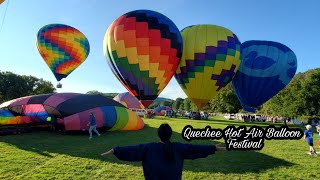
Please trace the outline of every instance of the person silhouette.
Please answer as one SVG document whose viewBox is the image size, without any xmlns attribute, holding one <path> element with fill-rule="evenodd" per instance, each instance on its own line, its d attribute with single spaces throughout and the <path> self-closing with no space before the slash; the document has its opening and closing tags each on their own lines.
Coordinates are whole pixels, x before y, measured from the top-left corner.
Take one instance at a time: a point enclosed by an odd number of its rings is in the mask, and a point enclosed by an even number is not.
<svg viewBox="0 0 320 180">
<path fill-rule="evenodd" d="M 89 127 L 89 140 L 93 139 L 92 138 L 92 131 L 94 131 L 99 137 L 100 135 L 96 128 L 97 126 L 95 117 L 92 111 L 91 113 L 90 111 L 89 116 L 89 123 L 86 125 L 91 127 Z"/>
<path fill-rule="evenodd" d="M 109 155 L 114 154 L 118 159 L 126 161 L 142 161 L 142 163 L 145 179 L 181 179 L 184 159 L 191 159 L 204 158 L 209 155 L 213 154 L 217 151 L 225 151 L 227 147 L 223 147 L 212 145 L 199 145 L 185 144 L 177 142 L 171 142 L 170 140 L 172 133 L 171 127 L 167 124 L 161 124 L 158 130 L 158 137 L 160 138 L 160 142 L 153 142 L 144 144 L 140 144 L 131 146 L 127 146 L 121 147 L 117 146 L 106 152 L 101 154 L 101 156 Z"/>
</svg>

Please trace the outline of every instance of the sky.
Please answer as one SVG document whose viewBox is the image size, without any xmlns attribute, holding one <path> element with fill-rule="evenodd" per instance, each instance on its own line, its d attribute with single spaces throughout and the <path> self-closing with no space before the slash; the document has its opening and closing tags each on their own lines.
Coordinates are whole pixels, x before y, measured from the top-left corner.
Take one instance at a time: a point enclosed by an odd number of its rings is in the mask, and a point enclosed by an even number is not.
<svg viewBox="0 0 320 180">
<path fill-rule="evenodd" d="M 250 0 L 226 0 L 222 1 L 212 0 L 103 0 L 6 0 L 0 7 L 0 71 L 10 71 L 22 75 L 31 75 L 51 82 L 56 86 L 56 79 L 43 60 L 36 47 L 36 35 L 39 29 L 45 25 L 55 23 L 67 24 L 78 29 L 88 38 L 90 45 L 90 53 L 85 62 L 81 65 L 66 78 L 61 81 L 63 85 L 62 89 L 57 89 L 57 92 L 72 92 L 85 93 L 91 90 L 97 90 L 103 92 L 126 92 L 126 90 L 113 74 L 110 69 L 103 54 L 103 39 L 108 26 L 118 17 L 130 11 L 142 9 L 154 10 L 163 14 L 170 18 L 177 26 L 181 30 L 185 27 L 198 24 L 212 24 L 226 27 L 236 34 L 242 43 L 248 40 L 267 40 L 276 41 L 286 45 L 295 52 L 298 60 L 298 66 L 297 73 L 320 67 L 320 34 L 320 10 L 320 1 L 314 0 L 303 1 L 281 0 L 266 0 L 262 1 Z M 186 98 L 185 94 L 173 77 L 170 82 L 159 96 L 174 99 L 179 97 Z M 3 25 L 1 23 L 4 18 Z"/>
</svg>

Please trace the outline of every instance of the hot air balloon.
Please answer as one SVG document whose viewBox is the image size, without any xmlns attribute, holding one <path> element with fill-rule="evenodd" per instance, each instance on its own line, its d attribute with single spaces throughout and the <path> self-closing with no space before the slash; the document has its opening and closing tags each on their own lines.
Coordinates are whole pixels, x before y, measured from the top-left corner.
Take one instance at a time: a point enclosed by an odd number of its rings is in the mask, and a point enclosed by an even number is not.
<svg viewBox="0 0 320 180">
<path fill-rule="evenodd" d="M 180 86 L 192 102 L 197 105 L 198 109 L 200 109 L 205 105 L 227 85 L 232 79 L 237 71 L 240 64 L 240 43 L 236 35 L 229 30 L 223 27 L 212 25 L 194 25 L 186 28 L 182 30 L 183 44 L 184 49 L 181 60 L 176 72 L 175 77 Z"/>
<path fill-rule="evenodd" d="M 23 97 L 0 104 L 0 125 L 15 125 L 39 123 L 45 124 L 48 116 L 53 116 L 62 118 L 61 125 L 65 126 L 65 130 L 79 130 L 88 129 L 89 115 L 88 117 L 89 112 L 94 112 L 98 128 L 104 128 L 110 131 L 119 130 L 139 130 L 144 127 L 144 123 L 142 119 L 132 111 L 126 108 L 118 102 L 98 94 L 59 93 L 53 93 L 51 94 L 45 94 Z"/>
<path fill-rule="evenodd" d="M 160 13 L 148 10 L 138 10 L 129 12 L 121 16 L 110 25 L 105 35 L 103 43 L 104 54 L 112 71 L 117 78 L 128 91 L 139 100 L 144 107 L 149 106 L 158 96 L 170 81 L 175 72 L 182 54 L 182 37 L 176 25 L 168 18 Z"/>
<path fill-rule="evenodd" d="M 143 109 L 143 106 L 142 105 L 136 97 L 132 96 L 129 92 L 124 92 L 126 93 L 121 93 L 114 97 L 113 100 L 114 100 L 120 103 L 126 107 L 130 109 Z"/>
<path fill-rule="evenodd" d="M 245 41 L 241 46 L 241 57 L 242 61 L 239 69 L 232 83 L 236 93 L 244 109 L 249 112 L 255 112 L 255 109 L 275 95 L 288 84 L 295 74 L 297 67 L 297 59 L 293 51 L 286 46 L 277 42 L 265 41 Z"/>
<path fill-rule="evenodd" d="M 74 70 L 85 61 L 89 53 L 90 49 L 89 43 L 87 37 L 78 30 L 74 28 L 67 25 L 59 24 L 50 24 L 45 26 L 40 29 L 37 35 L 37 47 L 39 52 L 48 66 L 54 74 L 58 82 L 63 78 L 65 78 Z M 57 87 L 61 87 L 60 82 Z"/>
</svg>

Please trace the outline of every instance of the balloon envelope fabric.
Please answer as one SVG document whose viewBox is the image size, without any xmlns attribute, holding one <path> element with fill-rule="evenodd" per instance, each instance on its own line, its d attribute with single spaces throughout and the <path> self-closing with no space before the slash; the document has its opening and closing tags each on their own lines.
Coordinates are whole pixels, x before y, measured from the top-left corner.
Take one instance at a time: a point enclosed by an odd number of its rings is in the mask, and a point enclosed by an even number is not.
<svg viewBox="0 0 320 180">
<path fill-rule="evenodd" d="M 58 82 L 59 80 L 66 77 L 81 64 L 83 63 L 89 54 L 90 48 L 88 40 L 80 31 L 74 28 L 67 25 L 59 24 L 50 24 L 45 26 L 40 29 L 37 35 L 37 47 L 39 52 L 48 66 L 54 74 Z"/>
<path fill-rule="evenodd" d="M 182 38 L 178 29 L 170 19 L 163 15 L 154 11 L 146 10 L 138 10 L 136 11 L 128 12 L 117 19 L 110 25 L 105 35 L 103 43 L 104 53 L 107 59 L 108 64 L 114 74 L 126 89 L 141 102 L 144 107 L 149 106 L 158 96 L 170 81 L 175 72 L 182 54 Z"/>
<path fill-rule="evenodd" d="M 48 116 L 55 116 L 63 119 L 63 122 L 66 130 L 81 130 L 90 128 L 87 125 L 89 121 L 89 113 L 93 112 L 96 118 L 97 125 L 98 129 L 102 127 L 111 130 L 138 130 L 143 128 L 144 126 L 142 119 L 119 103 L 109 98 L 99 95 L 71 93 L 56 93 L 52 94 L 45 94 L 20 98 L 0 105 L 1 108 L 5 108 L 14 113 L 21 116 L 37 117 L 44 114 L 39 112 L 45 111 Z"/>
<path fill-rule="evenodd" d="M 241 57 L 242 61 L 239 69 L 232 83 L 236 93 L 245 111 L 255 112 L 255 109 L 275 95 L 289 83 L 295 74 L 297 67 L 297 58 L 293 51 L 286 46 L 277 42 L 267 41 L 245 41 L 241 46 Z"/>
<path fill-rule="evenodd" d="M 125 106 L 126 107 L 130 109 L 134 108 L 135 109 L 141 109 L 145 108 L 143 106 L 136 97 L 132 96 L 129 92 L 124 92 L 126 93 L 121 93 L 114 97 L 113 99 L 118 102 Z"/>
<path fill-rule="evenodd" d="M 172 110 L 170 107 L 166 106 L 160 106 L 154 109 L 156 115 L 159 116 L 164 116 L 165 114 L 165 112 L 163 111 Z"/>
<path fill-rule="evenodd" d="M 194 26 L 190 26 L 182 30 L 183 44 L 184 49 L 181 60 L 176 72 L 175 77 L 181 87 L 191 101 L 196 104 L 199 109 L 200 109 L 231 81 L 237 71 L 240 64 L 240 43 L 236 35 L 229 30 L 223 27 L 212 25 L 196 25 Z"/>
</svg>

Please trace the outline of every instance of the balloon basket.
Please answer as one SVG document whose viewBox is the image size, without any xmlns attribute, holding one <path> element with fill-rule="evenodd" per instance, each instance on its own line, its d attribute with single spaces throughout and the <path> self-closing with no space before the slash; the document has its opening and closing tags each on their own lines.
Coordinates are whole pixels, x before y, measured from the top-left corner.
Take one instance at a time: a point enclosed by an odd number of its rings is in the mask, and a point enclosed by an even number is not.
<svg viewBox="0 0 320 180">
<path fill-rule="evenodd" d="M 62 88 L 62 84 L 60 83 L 58 83 L 56 87 L 57 88 Z"/>
</svg>

